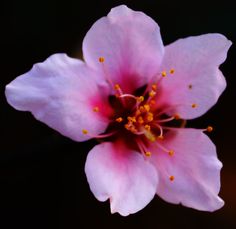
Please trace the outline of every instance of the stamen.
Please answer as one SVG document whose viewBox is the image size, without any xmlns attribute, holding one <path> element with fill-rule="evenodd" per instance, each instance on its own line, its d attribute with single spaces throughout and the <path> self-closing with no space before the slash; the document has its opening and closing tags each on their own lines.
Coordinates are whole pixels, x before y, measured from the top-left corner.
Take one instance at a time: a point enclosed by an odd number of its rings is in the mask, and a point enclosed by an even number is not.
<svg viewBox="0 0 236 229">
<path fill-rule="evenodd" d="M 149 150 L 148 152 L 144 144 L 140 139 L 136 139 L 136 142 L 140 151 L 144 156 L 149 157 L 151 156 L 151 152 Z"/>
<path fill-rule="evenodd" d="M 168 152 L 169 156 L 173 156 L 174 155 L 174 151 L 172 150 L 171 150 Z"/>
<path fill-rule="evenodd" d="M 94 113 L 95 112 L 99 112 L 99 106 L 98 108 L 97 106 L 93 108 Z"/>
<path fill-rule="evenodd" d="M 155 91 L 156 91 L 157 87 L 157 85 L 156 84 L 152 84 L 152 90 Z"/>
<path fill-rule="evenodd" d="M 115 90 L 120 90 L 120 85 L 119 84 L 115 84 L 114 87 Z"/>
<path fill-rule="evenodd" d="M 101 56 L 100 58 L 99 56 L 99 62 L 102 63 L 105 61 L 105 58 Z"/>
<path fill-rule="evenodd" d="M 149 93 L 150 98 L 151 97 L 154 97 L 156 94 L 157 93 L 153 90 L 152 89 Z"/>
<path fill-rule="evenodd" d="M 175 177 L 172 175 L 169 177 L 170 181 L 174 181 Z"/>
<path fill-rule="evenodd" d="M 122 123 L 123 119 L 124 118 L 120 117 L 116 119 L 116 122 L 120 123 L 121 121 Z"/>
<path fill-rule="evenodd" d="M 141 96 L 137 98 L 137 101 L 141 103 L 142 102 L 144 101 L 144 96 Z"/>
<path fill-rule="evenodd" d="M 192 89 L 193 85 L 192 87 L 192 84 L 189 84 L 188 87 L 190 89 Z"/>
<path fill-rule="evenodd" d="M 150 100 L 149 104 L 151 105 L 155 105 L 156 103 L 156 101 L 154 100 Z"/>
<path fill-rule="evenodd" d="M 143 116 L 139 116 L 138 118 L 138 122 L 139 124 L 143 124 L 144 122 L 143 118 L 141 117 Z"/>
<path fill-rule="evenodd" d="M 150 125 L 145 125 L 144 128 L 149 131 L 150 131 L 151 128 Z"/>
<path fill-rule="evenodd" d="M 157 120 L 158 123 L 163 123 L 171 121 L 175 119 L 175 116 L 172 116 L 172 117 L 164 119 Z"/>
<path fill-rule="evenodd" d="M 170 74 L 174 74 L 175 70 L 172 68 L 171 70 L 170 68 L 170 72 L 169 70 Z"/>
<path fill-rule="evenodd" d="M 151 124 L 155 126 L 159 129 L 160 133 L 158 137 L 159 140 L 163 140 L 164 139 L 163 134 L 163 127 L 157 123 L 155 122 L 154 122 Z"/>
<path fill-rule="evenodd" d="M 151 156 L 151 152 L 150 151 L 146 151 L 148 152 L 145 152 L 145 156 L 150 157 Z"/>
<path fill-rule="evenodd" d="M 129 116 L 127 117 L 128 121 L 132 122 L 136 122 L 136 118 L 134 117 Z"/>
<path fill-rule="evenodd" d="M 166 71 L 162 71 L 161 73 L 162 77 L 166 77 L 167 74 Z"/>
<path fill-rule="evenodd" d="M 88 135 L 88 130 L 84 129 L 83 128 L 82 133 L 86 135 L 87 133 Z"/>
<path fill-rule="evenodd" d="M 195 104 L 194 102 L 191 106 L 192 108 L 196 108 L 197 106 L 196 102 Z"/>
<path fill-rule="evenodd" d="M 146 104 L 143 106 L 148 113 L 150 110 L 150 106 L 147 104 Z"/>
<path fill-rule="evenodd" d="M 213 127 L 212 126 L 208 126 L 205 130 L 205 131 L 210 132 L 214 131 L 213 130 Z"/>
<path fill-rule="evenodd" d="M 147 118 L 148 123 L 149 122 L 153 121 L 153 113 L 149 112 L 148 111 Z"/>
</svg>

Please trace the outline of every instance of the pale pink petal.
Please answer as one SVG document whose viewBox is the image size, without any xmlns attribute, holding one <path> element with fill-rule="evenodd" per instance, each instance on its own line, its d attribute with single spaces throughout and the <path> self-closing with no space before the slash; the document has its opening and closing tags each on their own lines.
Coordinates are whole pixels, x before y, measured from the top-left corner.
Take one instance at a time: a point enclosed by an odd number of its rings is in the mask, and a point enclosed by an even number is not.
<svg viewBox="0 0 236 229">
<path fill-rule="evenodd" d="M 222 34 L 207 34 L 202 36 L 189 37 L 184 39 L 180 39 L 173 43 L 165 47 L 165 55 L 161 69 L 167 71 L 173 68 L 175 71 L 173 75 L 170 74 L 161 81 L 162 95 L 158 102 L 163 103 L 167 103 L 171 106 L 173 106 L 173 113 L 179 113 L 184 119 L 191 119 L 202 115 L 215 104 L 226 86 L 226 82 L 224 77 L 218 68 L 220 64 L 225 61 L 228 49 L 231 45 L 231 41 L 227 40 Z M 193 109 L 191 104 L 197 104 L 197 107 Z"/>
<path fill-rule="evenodd" d="M 104 67 L 105 65 L 106 73 L 111 78 L 114 84 L 119 83 L 123 91 L 127 93 L 132 91 L 145 84 L 159 71 L 160 64 L 164 53 L 164 49 L 158 25 L 149 17 L 143 13 L 134 11 L 123 5 L 121 5 L 112 9 L 106 18 L 104 17 L 100 19 L 94 24 L 85 37 L 83 44 L 83 50 L 84 58 L 88 65 L 104 74 L 103 68 L 101 64 L 98 60 L 101 56 L 105 58 Z"/>
<path fill-rule="evenodd" d="M 146 160 L 144 160 L 143 156 L 137 152 L 129 149 L 121 142 L 113 143 L 107 142 L 96 146 L 89 152 L 85 166 L 85 170 L 90 188 L 93 193 L 98 200 L 103 201 L 110 199 L 111 212 L 113 213 L 117 212 L 124 216 L 137 212 L 143 208 L 151 201 L 155 194 L 158 180 L 155 168 Z"/>
<path fill-rule="evenodd" d="M 31 111 L 35 118 L 45 123 L 52 128 L 64 135 L 78 141 L 83 141 L 89 138 L 89 136 L 83 134 L 81 130 L 86 129 L 92 134 L 100 134 L 105 130 L 108 124 L 108 120 L 109 108 L 107 98 L 104 90 L 99 90 L 95 83 L 93 77 L 95 73 L 91 70 L 81 61 L 71 58 L 64 54 L 55 54 L 48 58 L 45 62 L 36 64 L 34 66 L 29 72 L 18 77 L 6 86 L 6 95 L 8 103 L 12 105 L 15 109 L 23 111 Z M 92 111 L 94 107 L 98 107 L 101 111 L 97 112 Z"/>
<path fill-rule="evenodd" d="M 157 147 L 152 149 L 152 161 L 158 171 L 159 179 L 159 184 L 157 190 L 157 194 L 166 201 L 177 204 L 180 203 L 185 206 L 200 210 L 209 211 L 213 211 L 221 208 L 224 204 L 224 202 L 218 195 L 220 188 L 220 171 L 222 167 L 222 163 L 217 158 L 215 145 L 211 141 L 202 131 L 194 129 L 186 129 L 167 133 L 166 138 L 162 144 L 167 150 L 174 150 L 174 155 L 170 156 L 168 153 L 161 150 Z M 173 181 L 170 180 L 171 176 L 175 177 Z"/>
</svg>

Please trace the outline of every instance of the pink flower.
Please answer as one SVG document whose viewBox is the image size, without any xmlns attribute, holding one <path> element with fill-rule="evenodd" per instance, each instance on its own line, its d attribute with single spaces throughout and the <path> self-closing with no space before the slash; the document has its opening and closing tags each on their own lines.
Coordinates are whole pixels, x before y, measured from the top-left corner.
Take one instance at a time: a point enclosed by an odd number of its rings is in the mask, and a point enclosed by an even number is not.
<svg viewBox="0 0 236 229">
<path fill-rule="evenodd" d="M 91 190 L 97 199 L 101 201 L 110 200 L 111 212 L 118 212 L 124 216 L 138 211 L 145 207 L 153 198 L 156 194 L 168 202 L 177 204 L 181 203 L 185 206 L 205 211 L 213 211 L 222 207 L 224 202 L 218 195 L 220 188 L 220 172 L 222 165 L 217 158 L 215 146 L 202 131 L 211 131 L 212 127 L 201 129 L 183 128 L 183 121 L 201 116 L 214 105 L 225 88 L 226 82 L 218 66 L 225 61 L 227 52 L 232 43 L 221 34 L 209 34 L 181 39 L 164 47 L 162 41 L 158 25 L 149 17 L 141 12 L 135 12 L 123 5 L 112 9 L 108 16 L 100 19 L 93 25 L 84 38 L 83 45 L 84 62 L 80 60 L 71 58 L 64 54 L 55 54 L 48 58 L 45 62 L 36 64 L 30 71 L 20 76 L 6 86 L 6 96 L 8 101 L 15 109 L 23 111 L 30 111 L 36 118 L 62 134 L 76 141 L 84 141 L 94 137 L 106 140 L 96 146 L 89 152 L 85 166 L 85 170 Z"/>
</svg>

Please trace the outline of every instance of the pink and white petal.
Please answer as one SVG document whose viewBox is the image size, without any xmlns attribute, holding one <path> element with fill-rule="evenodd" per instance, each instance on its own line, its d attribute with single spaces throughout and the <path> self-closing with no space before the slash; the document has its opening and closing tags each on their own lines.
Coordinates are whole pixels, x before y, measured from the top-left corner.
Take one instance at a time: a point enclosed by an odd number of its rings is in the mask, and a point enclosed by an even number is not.
<svg viewBox="0 0 236 229">
<path fill-rule="evenodd" d="M 104 67 L 106 70 L 106 75 L 108 75 L 115 85 L 117 82 L 125 93 L 130 93 L 134 90 L 150 81 L 150 78 L 157 74 L 164 54 L 164 48 L 161 37 L 159 26 L 148 16 L 141 12 L 137 12 L 130 9 L 126 5 L 122 5 L 112 9 L 106 18 L 104 17 L 98 20 L 91 28 L 86 35 L 83 42 L 83 52 L 85 61 L 88 65 L 104 74 Z M 98 61 L 101 56 L 105 58 L 104 66 Z"/>
<path fill-rule="evenodd" d="M 152 200 L 155 195 L 158 180 L 157 173 L 153 165 L 152 165 L 139 153 L 127 148 L 122 142 L 111 143 L 110 141 L 96 146 L 89 152 L 85 166 L 85 170 L 90 188 L 96 198 L 100 201 L 106 201 L 109 197 L 110 201 L 111 212 L 113 213 L 117 212 L 124 216 L 137 212 L 143 208 Z"/>
<path fill-rule="evenodd" d="M 184 39 L 180 39 L 173 43 L 165 47 L 165 55 L 163 59 L 162 70 L 169 70 L 173 68 L 175 71 L 173 75 L 170 74 L 161 81 L 162 94 L 160 99 L 160 103 L 168 103 L 170 107 L 173 106 L 173 113 L 177 113 L 185 119 L 192 119 L 202 115 L 216 103 L 219 97 L 226 87 L 226 82 L 224 77 L 218 68 L 225 60 L 227 55 L 227 52 L 232 43 L 227 38 L 220 34 L 208 34 L 200 36 L 190 37 Z M 191 105 L 195 103 L 197 107 L 193 109 Z"/>
<path fill-rule="evenodd" d="M 222 167 L 222 163 L 218 160 L 215 146 L 207 136 L 199 130 L 195 129 L 183 129 L 185 130 L 173 131 L 168 132 L 166 137 L 162 144 L 167 150 L 174 150 L 174 155 L 170 156 L 168 153 L 157 149 L 151 149 L 153 153 L 152 161 L 158 171 L 159 179 L 159 184 L 157 190 L 157 194 L 166 201 L 177 204 L 181 203 L 185 206 L 204 211 L 214 211 L 220 208 L 224 205 L 224 202 L 218 195 L 220 188 L 220 171 Z M 170 179 L 174 177 L 174 181 Z"/>
<path fill-rule="evenodd" d="M 91 133 L 96 135 L 104 132 L 108 124 L 108 117 L 110 110 L 105 92 L 96 86 L 94 78 L 95 73 L 85 65 L 82 61 L 68 57 L 66 54 L 55 54 L 48 58 L 45 62 L 36 64 L 33 67 L 30 71 L 18 77 L 6 86 L 6 96 L 8 103 L 18 110 L 25 111 L 30 111 L 36 118 L 62 134 L 76 141 L 83 141 L 89 139 L 90 137 L 82 133 L 82 129 L 86 129 Z M 98 107 L 101 112 L 94 112 L 93 107 Z"/>
</svg>

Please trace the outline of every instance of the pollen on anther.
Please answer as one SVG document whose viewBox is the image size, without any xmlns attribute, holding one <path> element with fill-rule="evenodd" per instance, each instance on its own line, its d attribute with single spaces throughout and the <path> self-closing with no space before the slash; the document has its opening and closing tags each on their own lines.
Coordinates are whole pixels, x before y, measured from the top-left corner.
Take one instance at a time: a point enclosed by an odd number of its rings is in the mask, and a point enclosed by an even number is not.
<svg viewBox="0 0 236 229">
<path fill-rule="evenodd" d="M 156 94 L 157 93 L 153 90 L 152 89 L 149 93 L 150 98 L 151 97 L 154 97 Z"/>
<path fill-rule="evenodd" d="M 99 57 L 99 62 L 102 63 L 106 60 L 105 59 L 104 57 Z"/>
<path fill-rule="evenodd" d="M 157 85 L 155 84 L 152 85 L 152 90 L 156 91 L 155 90 L 157 89 Z"/>
<path fill-rule="evenodd" d="M 207 132 L 212 132 L 213 131 L 213 127 L 211 126 L 209 126 L 206 128 Z"/>
<path fill-rule="evenodd" d="M 115 84 L 114 87 L 115 90 L 119 90 L 120 89 L 120 85 L 119 84 Z"/>
<path fill-rule="evenodd" d="M 191 106 L 192 108 L 196 108 L 197 106 L 196 102 L 195 104 L 194 102 Z"/>
<path fill-rule="evenodd" d="M 172 175 L 169 177 L 170 181 L 174 181 L 175 177 Z"/>
<path fill-rule="evenodd" d="M 147 104 L 145 104 L 144 107 L 147 112 L 151 111 L 150 110 L 150 106 Z"/>
<path fill-rule="evenodd" d="M 123 119 L 124 118 L 120 117 L 116 119 L 116 122 L 120 123 L 121 121 L 122 123 Z"/>
<path fill-rule="evenodd" d="M 144 101 L 144 97 L 142 96 L 141 96 L 137 98 L 138 103 L 139 102 L 143 102 Z"/>
<path fill-rule="evenodd" d="M 192 84 L 189 84 L 188 87 L 190 89 L 192 89 L 193 85 L 192 87 Z"/>
<path fill-rule="evenodd" d="M 82 132 L 84 134 L 88 134 L 88 131 L 85 129 L 83 129 Z"/>
<path fill-rule="evenodd" d="M 179 114 L 175 114 L 174 117 L 177 121 L 178 120 L 180 119 L 180 115 Z"/>
<path fill-rule="evenodd" d="M 162 71 L 161 73 L 162 77 L 166 77 L 167 74 L 166 71 Z"/>
<path fill-rule="evenodd" d="M 144 122 L 143 118 L 140 116 L 138 118 L 138 122 L 139 124 L 143 124 Z"/>
<path fill-rule="evenodd" d="M 151 156 L 151 152 L 147 151 L 146 153 L 145 151 L 145 156 L 150 157 Z"/>
<path fill-rule="evenodd" d="M 174 155 L 174 151 L 172 150 L 171 150 L 168 152 L 169 156 L 173 156 Z"/>
<path fill-rule="evenodd" d="M 95 112 L 99 112 L 99 106 L 98 108 L 97 106 L 93 108 L 94 113 Z"/>
<path fill-rule="evenodd" d="M 170 68 L 170 72 L 169 70 L 170 74 L 174 74 L 175 70 L 172 68 L 171 70 Z"/>
</svg>

